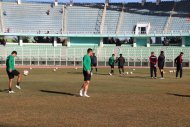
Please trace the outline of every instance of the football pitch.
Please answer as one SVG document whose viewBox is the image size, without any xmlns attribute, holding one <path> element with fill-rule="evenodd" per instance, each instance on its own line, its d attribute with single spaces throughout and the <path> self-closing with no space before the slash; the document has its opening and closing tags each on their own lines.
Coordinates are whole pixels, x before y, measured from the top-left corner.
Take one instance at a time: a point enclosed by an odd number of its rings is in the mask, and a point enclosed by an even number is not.
<svg viewBox="0 0 190 127">
<path fill-rule="evenodd" d="M 188 69 L 184 70 L 184 75 L 183 79 L 175 79 L 175 73 L 169 73 L 170 69 L 166 69 L 165 80 L 155 79 L 150 79 L 149 74 L 149 69 L 126 69 L 126 71 L 135 73 L 132 76 L 131 74 L 120 77 L 116 68 L 115 71 L 115 76 L 108 76 L 109 69 L 98 69 L 98 74 L 94 74 L 92 77 L 92 82 L 90 86 L 88 94 L 92 97 L 88 98 L 78 97 L 79 90 L 83 82 L 82 69 L 59 69 L 55 72 L 51 69 L 34 69 L 30 70 L 30 74 L 27 76 L 23 76 L 23 81 L 21 84 L 22 90 L 18 91 L 15 87 L 16 79 L 14 81 L 14 88 L 15 94 L 8 94 L 7 87 L 8 80 L 4 69 L 1 69 L 0 78 L 0 127 L 190 127 L 190 72 Z M 21 72 L 25 69 L 19 69 Z"/>
</svg>

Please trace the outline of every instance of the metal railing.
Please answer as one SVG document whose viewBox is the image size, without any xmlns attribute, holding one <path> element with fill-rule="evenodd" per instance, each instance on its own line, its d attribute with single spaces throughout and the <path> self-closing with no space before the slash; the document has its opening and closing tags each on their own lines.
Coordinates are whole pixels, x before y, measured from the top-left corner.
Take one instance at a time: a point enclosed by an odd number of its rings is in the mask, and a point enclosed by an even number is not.
<svg viewBox="0 0 190 127">
<path fill-rule="evenodd" d="M 5 65 L 6 61 L 6 57 L 14 50 L 18 51 L 18 55 L 15 59 L 15 63 L 18 65 L 23 66 L 34 66 L 32 65 L 39 66 L 82 66 L 83 61 L 83 57 L 86 53 L 86 51 L 88 47 L 84 48 L 68 48 L 64 47 L 54 48 L 56 47 L 48 48 L 40 48 L 37 46 L 33 48 L 19 47 L 21 48 L 15 47 L 1 47 L 0 45 L 0 63 L 1 65 Z M 184 52 L 183 63 L 185 67 L 190 67 L 190 48 L 174 48 L 170 47 L 170 49 L 162 47 L 163 48 L 155 48 L 157 47 L 151 48 L 130 48 L 124 47 L 118 48 L 116 51 L 116 47 L 113 47 L 109 48 L 100 48 L 94 49 L 95 54 L 96 53 L 98 60 L 98 66 L 109 66 L 108 63 L 109 57 L 114 53 L 117 57 L 121 52 L 126 60 L 126 66 L 143 67 L 149 67 L 149 57 L 151 52 L 154 51 L 156 55 L 157 57 L 162 49 L 165 53 L 166 59 L 166 67 L 175 67 L 174 59 L 180 54 L 178 53 L 182 51 Z"/>
</svg>

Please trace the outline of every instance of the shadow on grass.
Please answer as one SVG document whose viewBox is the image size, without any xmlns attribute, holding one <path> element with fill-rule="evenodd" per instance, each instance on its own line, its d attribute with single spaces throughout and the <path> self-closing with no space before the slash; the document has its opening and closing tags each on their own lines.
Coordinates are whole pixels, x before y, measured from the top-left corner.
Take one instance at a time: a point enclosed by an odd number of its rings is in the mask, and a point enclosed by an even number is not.
<svg viewBox="0 0 190 127">
<path fill-rule="evenodd" d="M 48 90 L 40 90 L 41 92 L 48 93 L 57 94 L 61 94 L 71 96 L 75 96 L 79 97 L 79 95 L 65 92 L 52 91 Z"/>
<path fill-rule="evenodd" d="M 83 73 L 81 72 L 66 72 L 69 74 L 78 74 L 83 75 Z M 108 74 L 102 73 L 93 73 L 93 75 L 110 75 L 107 73 Z"/>
<path fill-rule="evenodd" d="M 107 76 L 105 75 L 109 76 L 108 72 L 107 74 L 103 73 L 94 73 L 94 75 L 103 75 Z"/>
<path fill-rule="evenodd" d="M 167 95 L 171 95 L 181 97 L 190 97 L 190 95 L 186 95 L 178 94 L 171 93 L 167 93 Z"/>
<path fill-rule="evenodd" d="M 120 76 L 123 77 L 134 79 L 136 78 L 139 79 L 152 79 L 148 76 L 129 76 L 125 75 L 127 76 Z"/>
<path fill-rule="evenodd" d="M 4 90 L 0 90 L 0 92 L 8 92 L 9 89 L 2 89 Z"/>
<path fill-rule="evenodd" d="M 82 75 L 82 72 L 66 72 L 69 74 L 78 74 Z"/>
</svg>

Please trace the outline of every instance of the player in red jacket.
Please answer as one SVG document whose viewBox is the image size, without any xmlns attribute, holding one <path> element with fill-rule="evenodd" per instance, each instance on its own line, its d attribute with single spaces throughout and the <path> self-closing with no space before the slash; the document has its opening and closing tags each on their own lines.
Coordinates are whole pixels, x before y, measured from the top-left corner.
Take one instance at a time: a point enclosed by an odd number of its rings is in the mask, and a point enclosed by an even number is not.
<svg viewBox="0 0 190 127">
<path fill-rule="evenodd" d="M 158 60 L 156 56 L 155 57 L 154 52 L 151 52 L 151 56 L 149 57 L 150 65 L 150 74 L 151 78 L 154 78 L 156 79 L 157 77 L 157 64 Z M 153 77 L 153 73 L 154 73 L 154 77 Z"/>
</svg>

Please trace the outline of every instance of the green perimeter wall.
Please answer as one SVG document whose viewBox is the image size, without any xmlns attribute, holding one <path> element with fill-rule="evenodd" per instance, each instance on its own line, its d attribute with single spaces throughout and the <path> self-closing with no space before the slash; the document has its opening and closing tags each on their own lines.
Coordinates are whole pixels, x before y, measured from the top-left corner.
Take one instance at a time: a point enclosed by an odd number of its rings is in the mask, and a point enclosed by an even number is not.
<svg viewBox="0 0 190 127">
<path fill-rule="evenodd" d="M 190 36 L 186 36 L 188 37 L 185 37 L 185 45 L 190 46 Z"/>
<path fill-rule="evenodd" d="M 71 46 L 81 46 L 85 45 L 98 46 L 100 43 L 100 38 L 96 37 L 70 37 L 70 40 Z"/>
<path fill-rule="evenodd" d="M 143 38 L 136 38 L 136 42 L 137 46 L 146 46 L 147 44 L 147 39 L 149 39 L 145 37 Z"/>
</svg>

